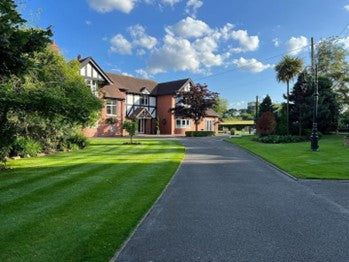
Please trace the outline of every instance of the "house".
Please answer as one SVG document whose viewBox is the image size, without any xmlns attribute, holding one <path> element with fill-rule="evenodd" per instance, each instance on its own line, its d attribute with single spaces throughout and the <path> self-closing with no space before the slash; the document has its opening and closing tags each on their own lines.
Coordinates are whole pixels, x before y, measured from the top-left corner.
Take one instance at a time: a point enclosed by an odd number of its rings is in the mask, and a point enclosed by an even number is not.
<svg viewBox="0 0 349 262">
<path fill-rule="evenodd" d="M 85 135 L 89 137 L 110 136 L 119 136 L 124 134 L 122 127 L 124 120 L 138 118 L 138 133 L 145 134 L 155 134 L 157 120 L 161 134 L 166 134 L 170 135 L 179 134 L 183 134 L 187 131 L 191 131 L 195 130 L 195 125 L 193 120 L 179 117 L 169 110 L 175 107 L 176 103 L 177 93 L 183 90 L 189 90 L 194 84 L 190 78 L 161 83 L 155 81 L 117 74 L 105 73 L 92 57 L 88 57 L 83 59 L 79 55 L 78 59 L 81 65 L 80 72 L 93 93 L 104 101 L 104 106 L 101 112 L 100 118 L 95 125 L 84 130 Z M 211 108 L 205 117 L 199 125 L 199 130 L 218 131 L 218 115 Z"/>
</svg>

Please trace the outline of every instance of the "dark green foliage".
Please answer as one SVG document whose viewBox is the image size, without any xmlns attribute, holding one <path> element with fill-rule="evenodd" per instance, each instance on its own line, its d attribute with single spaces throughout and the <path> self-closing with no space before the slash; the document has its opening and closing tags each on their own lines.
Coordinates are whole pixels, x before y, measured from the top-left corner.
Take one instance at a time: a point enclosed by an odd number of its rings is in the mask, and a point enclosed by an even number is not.
<svg viewBox="0 0 349 262">
<path fill-rule="evenodd" d="M 79 133 L 72 133 L 67 139 L 68 144 L 70 145 L 70 150 L 72 147 L 72 145 L 76 145 L 81 149 L 85 148 L 88 144 L 89 146 L 89 141 L 83 134 Z"/>
<path fill-rule="evenodd" d="M 213 131 L 186 131 L 185 134 L 187 137 L 200 137 L 215 136 L 215 132 Z"/>
<path fill-rule="evenodd" d="M 130 136 L 130 142 L 132 145 L 133 141 L 133 137 L 136 133 L 138 128 L 138 121 L 137 119 L 134 119 L 130 120 L 124 121 L 123 125 L 123 129 L 125 129 L 128 133 Z"/>
<path fill-rule="evenodd" d="M 284 103 L 279 106 L 279 107 L 275 112 L 274 114 L 277 125 L 275 130 L 275 134 L 278 135 L 287 135 L 288 131 L 287 126 L 287 114 L 286 103 Z"/>
<path fill-rule="evenodd" d="M 110 125 L 113 125 L 117 123 L 118 121 L 117 117 L 110 117 L 106 119 L 106 123 Z"/>
<path fill-rule="evenodd" d="M 181 117 L 193 119 L 195 124 L 195 130 L 198 131 L 198 125 L 206 115 L 207 110 L 214 107 L 217 103 L 218 93 L 213 92 L 209 91 L 207 85 L 196 84 L 198 85 L 192 85 L 189 91 L 182 91 L 177 94 L 177 98 L 180 98 L 175 108 L 172 108 L 171 111 L 175 113 L 176 116 L 181 116 Z"/>
<path fill-rule="evenodd" d="M 42 147 L 39 143 L 34 140 L 30 138 L 22 137 L 17 137 L 14 142 L 11 146 L 11 150 L 9 154 L 11 156 L 18 156 L 25 157 L 29 155 L 30 156 L 35 156 L 40 152 L 42 151 Z"/>
<path fill-rule="evenodd" d="M 52 33 L 49 28 L 45 30 L 38 28 L 30 28 L 26 27 L 26 20 L 24 20 L 16 10 L 17 4 L 12 0 L 0 0 L 0 68 L 0 77 L 12 74 L 18 74 L 27 71 L 28 67 L 32 65 L 30 57 L 31 58 L 35 52 L 42 51 L 51 40 Z"/>
<path fill-rule="evenodd" d="M 312 84 L 312 80 L 310 76 L 306 74 L 305 77 L 307 79 L 306 84 L 302 84 L 303 80 L 303 76 L 301 75 L 296 83 L 290 96 L 290 100 L 292 103 L 290 110 L 290 121 L 293 126 L 292 133 L 295 134 L 302 135 L 304 129 L 312 129 L 313 115 L 313 99 L 314 87 Z M 323 133 L 327 134 L 333 131 L 337 130 L 340 107 L 336 98 L 336 95 L 332 88 L 332 82 L 329 78 L 321 76 L 318 81 L 319 92 L 318 113 L 318 130 Z"/>
<path fill-rule="evenodd" d="M 286 135 L 282 136 L 276 135 L 270 135 L 268 136 L 258 137 L 257 136 L 256 141 L 264 143 L 272 143 L 276 144 L 281 143 L 293 143 L 304 142 L 308 140 L 306 137 L 300 136 L 296 136 Z"/>
<path fill-rule="evenodd" d="M 261 104 L 260 103 L 258 113 L 260 118 L 262 114 L 266 112 L 271 112 L 272 114 L 275 110 L 274 105 L 273 107 L 272 101 L 269 95 L 266 95 L 266 96 L 263 100 Z"/>
<path fill-rule="evenodd" d="M 339 124 L 339 131 L 349 132 L 349 110 L 345 112 L 340 115 Z"/>
</svg>

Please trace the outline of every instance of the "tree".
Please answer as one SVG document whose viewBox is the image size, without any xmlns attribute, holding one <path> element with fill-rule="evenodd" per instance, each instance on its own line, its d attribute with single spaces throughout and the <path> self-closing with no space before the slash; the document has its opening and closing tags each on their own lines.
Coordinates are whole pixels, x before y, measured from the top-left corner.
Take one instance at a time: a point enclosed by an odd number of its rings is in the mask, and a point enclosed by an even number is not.
<svg viewBox="0 0 349 262">
<path fill-rule="evenodd" d="M 11 74 L 16 74 L 23 73 L 30 65 L 31 58 L 35 52 L 40 52 L 51 42 L 50 38 L 52 35 L 51 29 L 49 28 L 45 30 L 40 28 L 31 28 L 25 27 L 26 23 L 26 20 L 22 18 L 16 9 L 17 6 L 13 0 L 0 0 L 0 58 L 0 76 L 7 76 Z"/>
<path fill-rule="evenodd" d="M 234 108 L 231 108 L 229 109 L 222 114 L 222 118 L 225 119 L 229 118 L 233 118 L 237 116 L 239 112 L 238 110 Z"/>
<path fill-rule="evenodd" d="M 177 94 L 178 102 L 175 108 L 172 108 L 171 111 L 175 113 L 176 116 L 179 116 L 193 119 L 195 124 L 195 130 L 198 131 L 198 125 L 206 115 L 207 110 L 214 107 L 217 103 L 218 93 L 213 92 L 209 91 L 207 85 L 198 84 L 191 87 L 189 91 L 181 91 Z"/>
<path fill-rule="evenodd" d="M 138 124 L 137 119 L 131 119 L 133 120 L 128 120 L 123 123 L 123 129 L 125 129 L 128 133 L 130 136 L 130 144 L 133 144 L 133 138 L 136 133 L 136 132 L 138 128 Z"/>
<path fill-rule="evenodd" d="M 312 129 L 313 109 L 313 100 L 314 88 L 311 76 L 305 72 L 299 76 L 297 81 L 290 96 L 290 100 L 292 103 L 290 110 L 290 121 L 293 126 L 297 126 L 299 136 L 305 133 L 303 131 Z M 318 130 L 323 133 L 327 133 L 337 130 L 340 107 L 336 97 L 336 95 L 332 88 L 333 82 L 329 77 L 320 76 L 318 80 L 319 97 L 318 110 Z M 303 83 L 305 77 L 307 85 Z"/>
<path fill-rule="evenodd" d="M 257 134 L 261 136 L 271 135 L 274 131 L 276 127 L 276 123 L 275 118 L 272 112 L 268 111 L 269 112 L 264 112 L 261 116 L 256 122 L 256 126 Z"/>
<path fill-rule="evenodd" d="M 286 82 L 287 84 L 287 128 L 289 134 L 289 83 L 296 75 L 300 73 L 303 67 L 303 60 L 299 58 L 287 56 L 284 56 L 280 62 L 276 65 L 275 70 L 277 74 L 276 79 L 280 82 Z"/>
<path fill-rule="evenodd" d="M 337 38 L 331 38 L 329 39 L 325 39 L 319 42 L 317 46 L 316 53 L 316 57 L 318 62 L 318 66 L 319 74 L 329 77 L 333 82 L 333 90 L 337 93 L 340 103 L 343 103 L 349 105 L 349 90 L 348 86 L 349 78 L 349 64 L 346 59 L 347 52 L 343 46 L 339 43 Z"/>
<path fill-rule="evenodd" d="M 275 109 L 272 103 L 272 101 L 269 95 L 265 95 L 267 96 L 264 98 L 262 102 L 259 106 L 259 111 L 258 109 L 259 113 L 258 111 L 259 115 L 260 118 L 262 114 L 266 112 L 271 112 L 273 113 Z"/>
<path fill-rule="evenodd" d="M 219 116 L 220 117 L 222 117 L 224 112 L 226 112 L 228 109 L 228 101 L 227 99 L 218 97 L 216 101 L 216 106 L 215 104 L 213 108 L 215 111 Z"/>
</svg>

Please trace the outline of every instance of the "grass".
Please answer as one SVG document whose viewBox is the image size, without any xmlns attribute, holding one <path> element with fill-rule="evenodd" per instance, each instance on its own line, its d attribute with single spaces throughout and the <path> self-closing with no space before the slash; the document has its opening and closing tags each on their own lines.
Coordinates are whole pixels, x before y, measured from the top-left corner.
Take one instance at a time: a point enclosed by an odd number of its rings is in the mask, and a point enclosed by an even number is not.
<svg viewBox="0 0 349 262">
<path fill-rule="evenodd" d="M 298 178 L 319 179 L 349 179 L 349 148 L 343 146 L 343 136 L 334 136 L 324 136 L 319 143 L 320 147 L 318 152 L 312 152 L 310 149 L 310 142 L 286 144 L 265 144 L 253 141 L 253 137 L 230 138 L 225 140 L 238 145 L 252 152 L 270 162 L 289 173 Z"/>
<path fill-rule="evenodd" d="M 86 149 L 74 152 L 51 155 L 45 157 L 24 159 L 9 161 L 8 165 L 14 169 L 0 172 L 0 261 L 106 261 L 112 257 L 155 201 L 174 174 L 183 158 L 185 147 L 173 141 L 159 140 L 142 140 L 142 145 L 121 145 L 126 140 L 118 139 L 95 139 Z"/>
</svg>

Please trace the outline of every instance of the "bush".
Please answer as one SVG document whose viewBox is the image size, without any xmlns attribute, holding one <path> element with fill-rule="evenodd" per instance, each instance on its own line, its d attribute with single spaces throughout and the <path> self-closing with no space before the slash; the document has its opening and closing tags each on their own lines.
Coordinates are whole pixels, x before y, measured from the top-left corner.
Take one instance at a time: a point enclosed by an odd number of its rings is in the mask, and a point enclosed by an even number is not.
<svg viewBox="0 0 349 262">
<path fill-rule="evenodd" d="M 274 115 L 270 112 L 264 112 L 261 116 L 257 121 L 256 124 L 257 134 L 261 136 L 264 136 L 271 135 L 274 131 L 276 127 L 276 123 Z"/>
<path fill-rule="evenodd" d="M 40 143 L 29 138 L 21 137 L 17 137 L 11 147 L 10 156 L 19 156 L 24 157 L 28 155 L 31 156 L 35 156 L 40 152 L 42 151 L 42 147 Z"/>
<path fill-rule="evenodd" d="M 106 123 L 110 125 L 114 125 L 114 124 L 118 123 L 118 121 L 117 117 L 110 117 L 106 119 Z"/>
<path fill-rule="evenodd" d="M 264 143 L 272 143 L 276 144 L 281 143 L 293 143 L 304 142 L 308 140 L 306 137 L 300 136 L 282 135 L 272 135 L 268 136 L 265 136 L 256 138 L 256 141 Z"/>
<path fill-rule="evenodd" d="M 188 137 L 201 137 L 214 136 L 215 134 L 215 132 L 213 131 L 186 131 L 185 134 Z"/>
<path fill-rule="evenodd" d="M 67 138 L 67 146 L 68 148 L 73 150 L 76 149 L 76 146 L 81 149 L 85 148 L 89 143 L 89 141 L 83 134 L 79 133 L 75 133 Z"/>
<path fill-rule="evenodd" d="M 233 135 L 237 134 L 236 133 L 236 129 L 235 128 L 231 128 L 230 130 L 230 134 Z"/>
</svg>

